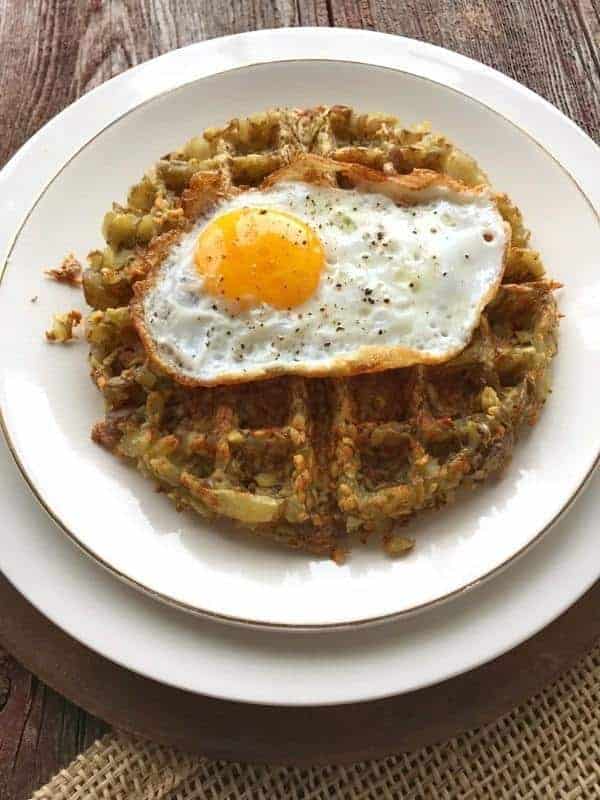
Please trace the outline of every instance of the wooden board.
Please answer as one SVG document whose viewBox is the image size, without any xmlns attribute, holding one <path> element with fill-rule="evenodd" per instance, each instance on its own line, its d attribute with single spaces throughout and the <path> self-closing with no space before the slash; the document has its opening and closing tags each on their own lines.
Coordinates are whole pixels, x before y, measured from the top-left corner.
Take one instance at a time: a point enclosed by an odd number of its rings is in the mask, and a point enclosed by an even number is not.
<svg viewBox="0 0 600 800">
<path fill-rule="evenodd" d="M 598 140 L 600 128 L 600 0 L 365 0 L 105 0 L 0 0 L 0 164 L 53 115 L 85 92 L 131 66 L 191 42 L 254 29 L 298 25 L 332 25 L 380 30 L 425 40 L 462 53 L 499 69 L 547 98 Z"/>
<path fill-rule="evenodd" d="M 259 28 L 293 25 L 336 25 L 376 29 L 429 41 L 478 59 L 516 78 L 558 106 L 598 141 L 600 133 L 600 0 L 441 0 L 175 0 L 0 0 L 0 165 L 45 122 L 80 95 L 124 69 L 166 51 L 202 39 Z M 0 649 L 0 797 L 4 800 L 21 800 L 105 730 L 104 724 L 56 694 Z M 559 667 L 580 651 L 588 632 L 563 629 L 541 660 L 549 671 L 556 658 Z M 17 614 L 17 601 L 3 591 L 0 598 L 0 618 L 4 624 Z M 63 677 L 53 683 L 66 692 L 68 675 L 79 686 L 74 661 L 61 672 L 58 654 L 54 671 Z M 573 619 L 576 626 L 589 626 L 594 636 L 598 629 L 591 603 Z M 37 639 L 41 676 L 52 665 L 39 629 Z M 518 681 L 523 680 L 522 691 L 528 693 L 533 672 L 526 662 Z M 392 714 L 387 725 L 398 726 L 398 718 Z M 109 695 L 108 681 L 103 687 L 103 696 Z M 463 719 L 458 709 L 451 712 L 458 719 Z"/>
</svg>

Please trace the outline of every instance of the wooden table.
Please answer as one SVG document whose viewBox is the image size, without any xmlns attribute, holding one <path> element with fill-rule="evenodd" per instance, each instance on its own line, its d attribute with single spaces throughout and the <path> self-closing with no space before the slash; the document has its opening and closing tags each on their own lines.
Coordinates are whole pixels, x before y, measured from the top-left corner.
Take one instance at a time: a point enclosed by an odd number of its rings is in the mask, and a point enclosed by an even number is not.
<svg viewBox="0 0 600 800">
<path fill-rule="evenodd" d="M 47 120 L 86 91 L 131 66 L 166 51 L 202 39 L 260 28 L 303 25 L 360 27 L 401 34 L 429 41 L 478 59 L 514 77 L 554 103 L 598 141 L 600 129 L 600 0 L 433 0 L 256 0 L 252 3 L 232 0 L 0 0 L 0 165 Z M 22 800 L 104 731 L 105 725 L 46 687 L 0 649 L 0 797 L 4 800 Z M 600 595 L 598 586 L 593 605 L 588 598 L 585 613 L 592 614 Z M 1 608 L 0 614 L 11 614 L 11 608 Z"/>
</svg>

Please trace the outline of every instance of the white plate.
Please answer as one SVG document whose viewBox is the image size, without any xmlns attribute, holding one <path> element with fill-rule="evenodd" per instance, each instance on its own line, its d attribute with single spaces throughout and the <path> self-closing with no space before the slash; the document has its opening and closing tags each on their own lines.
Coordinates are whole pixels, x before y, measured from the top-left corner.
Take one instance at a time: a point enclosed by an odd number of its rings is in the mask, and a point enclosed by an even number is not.
<svg viewBox="0 0 600 800">
<path fill-rule="evenodd" d="M 0 399 L 6 430 L 21 467 L 43 503 L 88 553 L 123 577 L 167 600 L 214 616 L 265 625 L 322 626 L 357 624 L 421 608 L 458 592 L 500 568 L 535 540 L 561 513 L 591 471 L 600 449 L 600 417 L 591 415 L 581 424 L 582 397 L 596 397 L 600 388 L 600 297 L 597 269 L 600 235 L 597 216 L 598 190 L 589 180 L 599 153 L 591 141 L 556 110 L 519 85 L 467 59 L 416 42 L 355 31 L 295 30 L 242 35 L 185 48 L 130 71 L 75 103 L 35 136 L 2 172 L 2 236 L 7 248 L 17 224 L 50 179 L 15 241 L 0 292 L 0 308 L 5 326 L 19 334 L 1 341 Z M 73 305 L 73 294 L 42 279 L 42 266 L 56 263 L 72 248 L 80 255 L 100 242 L 98 228 L 103 213 L 157 157 L 208 125 L 277 104 L 310 105 L 317 103 L 348 103 L 359 108 L 395 112 L 409 123 L 426 117 L 479 160 L 497 186 L 507 191 L 522 208 L 551 276 L 567 283 L 560 305 L 565 314 L 555 372 L 555 392 L 534 431 L 521 442 L 506 477 L 436 515 L 425 516 L 411 527 L 419 542 L 412 556 L 390 562 L 374 549 L 356 550 L 346 566 L 276 549 L 175 513 L 145 480 L 89 442 L 90 424 L 101 415 L 101 399 L 86 378 L 85 346 L 51 349 L 41 337 L 53 311 Z"/>
<path fill-rule="evenodd" d="M 319 633 L 253 629 L 216 623 L 175 609 L 127 586 L 82 554 L 53 524 L 33 500 L 0 441 L 0 509 L 3 537 L 0 552 L 0 567 L 13 584 L 54 623 L 97 652 L 138 673 L 176 687 L 229 700 L 280 705 L 310 705 L 365 701 L 418 689 L 472 669 L 524 641 L 558 616 L 597 579 L 600 560 L 600 539 L 598 531 L 600 476 L 597 472 L 585 494 L 540 543 L 501 575 L 442 605 L 409 618 L 359 629 Z"/>
</svg>

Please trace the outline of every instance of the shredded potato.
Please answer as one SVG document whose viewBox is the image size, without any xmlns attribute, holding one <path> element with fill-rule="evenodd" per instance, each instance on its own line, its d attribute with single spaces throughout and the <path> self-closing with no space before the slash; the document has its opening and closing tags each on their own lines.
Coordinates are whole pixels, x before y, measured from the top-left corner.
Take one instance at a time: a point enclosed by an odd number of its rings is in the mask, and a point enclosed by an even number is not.
<svg viewBox="0 0 600 800">
<path fill-rule="evenodd" d="M 519 211 L 505 195 L 496 195 L 501 213 L 512 229 L 512 243 L 503 283 L 485 311 L 469 346 L 453 360 L 438 366 L 417 366 L 343 379 L 281 378 L 238 386 L 194 389 L 178 385 L 150 361 L 134 326 L 129 308 L 135 283 L 146 276 L 210 200 L 210 174 L 235 186 L 254 186 L 302 152 L 311 152 L 339 161 L 361 163 L 390 175 L 425 167 L 472 186 L 488 183 L 477 163 L 426 124 L 408 127 L 386 114 L 360 114 L 345 106 L 302 110 L 275 109 L 204 132 L 161 161 L 129 191 L 126 205 L 115 204 L 104 218 L 105 249 L 92 252 L 82 280 L 87 301 L 93 308 L 86 325 L 92 375 L 106 402 L 106 417 L 93 428 L 93 440 L 132 462 L 163 489 L 179 508 L 189 508 L 206 517 L 226 516 L 255 533 L 296 548 L 329 555 L 341 564 L 352 537 L 380 536 L 384 549 L 393 556 L 410 551 L 414 541 L 394 531 L 419 511 L 452 501 L 460 487 L 472 487 L 506 466 L 522 423 L 534 423 L 549 391 L 548 368 L 555 351 L 558 317 L 553 291 L 558 285 L 546 279 L 539 254 L 528 248 L 528 234 Z M 57 316 L 49 339 L 67 341 L 78 316 Z"/>
</svg>

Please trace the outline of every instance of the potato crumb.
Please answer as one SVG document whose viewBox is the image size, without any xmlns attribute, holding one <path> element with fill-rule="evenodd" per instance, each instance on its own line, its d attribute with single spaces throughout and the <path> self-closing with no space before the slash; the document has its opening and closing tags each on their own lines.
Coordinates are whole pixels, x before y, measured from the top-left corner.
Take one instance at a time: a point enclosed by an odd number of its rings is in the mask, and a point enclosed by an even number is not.
<svg viewBox="0 0 600 800">
<path fill-rule="evenodd" d="M 52 322 L 52 327 L 44 333 L 48 341 L 56 343 L 64 343 L 74 339 L 73 328 L 80 324 L 82 317 L 82 313 L 76 310 L 72 310 L 63 314 L 54 314 Z"/>
<path fill-rule="evenodd" d="M 331 558 L 339 567 L 346 563 L 347 557 L 347 551 L 340 547 L 336 547 L 331 554 Z"/>
<path fill-rule="evenodd" d="M 404 536 L 398 535 L 393 535 L 384 538 L 383 547 L 387 554 L 393 557 L 404 555 L 413 549 L 415 545 L 415 541 Z"/>
<path fill-rule="evenodd" d="M 480 397 L 480 401 L 482 410 L 487 412 L 498 406 L 500 402 L 497 394 L 495 390 L 490 386 L 486 386 L 482 391 Z"/>
<path fill-rule="evenodd" d="M 46 276 L 58 282 L 79 287 L 82 283 L 82 265 L 72 252 L 63 259 L 59 268 L 51 269 L 45 271 Z"/>
<path fill-rule="evenodd" d="M 95 424 L 92 429 L 91 436 L 93 441 L 111 451 L 115 450 L 122 435 L 121 431 L 115 421 L 111 420 L 104 420 Z"/>
</svg>

